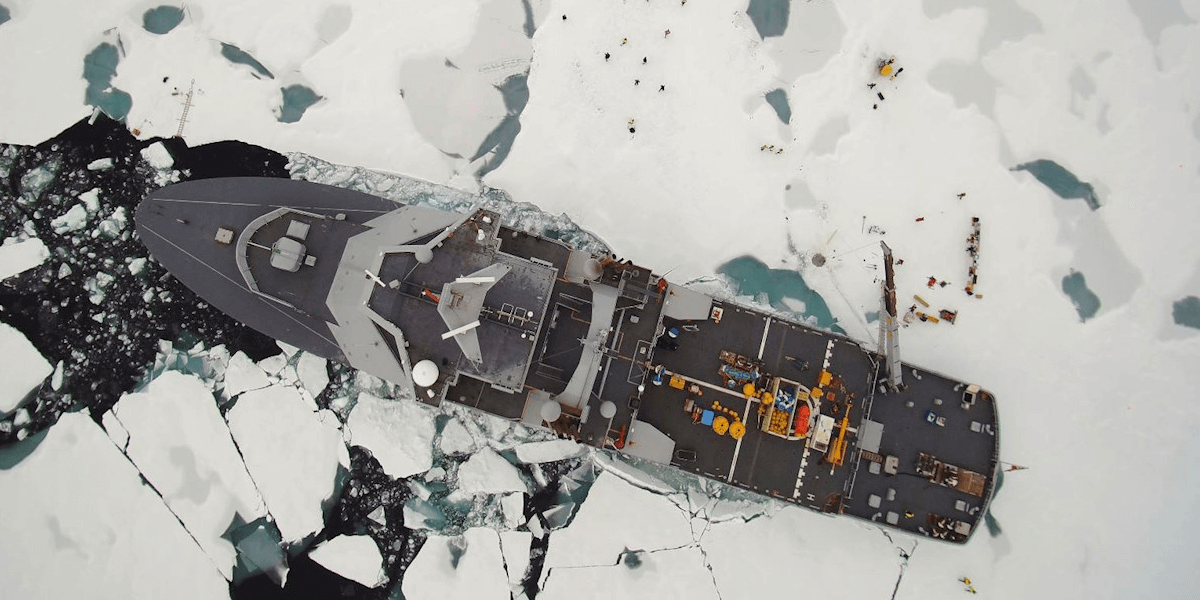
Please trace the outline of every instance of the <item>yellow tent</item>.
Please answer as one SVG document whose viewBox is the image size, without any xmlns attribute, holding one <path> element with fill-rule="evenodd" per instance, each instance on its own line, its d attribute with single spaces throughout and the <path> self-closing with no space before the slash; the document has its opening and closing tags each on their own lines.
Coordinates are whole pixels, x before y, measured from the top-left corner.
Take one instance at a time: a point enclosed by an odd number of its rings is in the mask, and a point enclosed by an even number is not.
<svg viewBox="0 0 1200 600">
<path fill-rule="evenodd" d="M 728 419 L 723 416 L 717 416 L 713 422 L 712 429 L 719 435 L 724 435 L 729 429 L 730 425 Z"/>
<path fill-rule="evenodd" d="M 731 425 L 729 429 L 729 433 L 732 438 L 736 440 L 740 440 L 744 436 L 746 432 L 746 428 L 744 424 L 740 421 L 736 421 Z"/>
</svg>

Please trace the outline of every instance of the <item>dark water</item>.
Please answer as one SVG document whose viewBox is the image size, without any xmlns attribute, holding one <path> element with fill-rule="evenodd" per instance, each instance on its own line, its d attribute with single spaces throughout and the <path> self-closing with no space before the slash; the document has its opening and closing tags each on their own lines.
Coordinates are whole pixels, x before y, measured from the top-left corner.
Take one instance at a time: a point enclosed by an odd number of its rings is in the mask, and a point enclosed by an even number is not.
<svg viewBox="0 0 1200 600">
<path fill-rule="evenodd" d="M 157 353 L 157 340 L 179 340 L 185 331 L 199 334 L 211 344 L 227 343 L 233 353 L 240 349 L 260 359 L 279 352 L 272 341 L 201 302 L 151 259 L 137 276 L 125 268 L 128 260 L 149 257 L 145 248 L 133 233 L 132 219 L 136 205 L 154 186 L 154 171 L 141 159 L 140 150 L 158 140 L 138 141 L 122 124 L 101 116 L 93 126 L 84 120 L 37 147 L 0 144 L 0 159 L 11 176 L 0 179 L 0 240 L 18 233 L 28 221 L 53 255 L 44 264 L 0 283 L 0 319 L 22 332 L 51 364 L 64 361 L 64 382 L 57 392 L 45 384 L 28 406 L 32 419 L 31 431 L 39 431 L 55 423 L 62 412 L 86 407 L 98 416 L 113 406 L 121 394 L 134 388 Z M 245 175 L 287 176 L 285 156 L 245 144 L 229 141 L 190 149 L 180 140 L 166 140 L 179 168 L 188 170 L 193 178 L 240 174 Z M 91 220 L 102 219 L 122 207 L 132 220 L 121 235 L 114 238 L 88 236 L 87 231 L 56 234 L 50 221 L 76 203 L 76 196 L 93 188 L 99 188 L 99 209 Z M 84 282 L 102 271 L 114 277 L 101 304 L 91 303 Z M 44 187 L 28 188 L 29 173 L 52 173 L 52 178 Z M 89 171 L 85 166 L 99 158 L 112 158 L 112 169 Z M 0 445 L 14 441 L 13 434 L 0 434 Z M 70 273 L 61 276 L 64 264 Z"/>
<path fill-rule="evenodd" d="M 737 293 L 758 298 L 765 295 L 768 303 L 777 310 L 790 311 L 782 299 L 791 298 L 805 303 L 805 317 L 815 317 L 817 326 L 845 335 L 844 329 L 840 328 L 823 298 L 808 287 L 799 273 L 792 270 L 771 268 L 757 258 L 750 256 L 743 256 L 734 259 L 718 267 L 717 272 L 730 278 L 737 287 Z"/>
<path fill-rule="evenodd" d="M 101 43 L 84 58 L 83 76 L 87 82 L 85 93 L 85 103 L 101 110 L 114 119 L 121 120 L 127 116 L 132 106 L 132 97 L 127 93 L 111 86 L 111 80 L 116 74 L 116 69 L 120 59 L 118 48 L 110 43 Z"/>
<path fill-rule="evenodd" d="M 17 443 L 13 434 L 0 438 L 0 469 L 9 468 L 31 453 L 63 411 L 85 409 L 99 416 L 142 379 L 157 353 L 158 340 L 175 340 L 188 348 L 199 339 L 209 347 L 223 343 L 231 352 L 244 351 L 256 361 L 279 353 L 275 343 L 200 301 L 151 259 L 137 276 L 124 267 L 129 259 L 148 257 L 130 226 L 114 239 L 98 239 L 76 232 L 55 235 L 49 221 L 73 204 L 80 193 L 98 187 L 100 207 L 93 220 L 124 207 L 132 218 L 137 203 L 153 188 L 156 172 L 141 159 L 140 150 L 160 140 L 139 141 L 120 123 L 102 116 L 91 126 L 84 120 L 39 146 L 0 145 L 0 215 L 0 239 L 11 236 L 28 221 L 53 254 L 45 264 L 0 282 L 0 319 L 21 331 L 50 362 L 65 361 L 65 378 L 60 392 L 44 385 L 28 406 L 32 419 L 31 436 Z M 230 523 L 226 535 L 239 549 L 238 581 L 229 588 L 233 598 L 363 598 L 377 600 L 398 596 L 404 573 L 426 539 L 426 533 L 405 528 L 402 506 L 413 495 L 406 482 L 389 477 L 368 450 L 350 447 L 350 469 L 337 475 L 335 497 L 325 504 L 326 523 L 308 547 L 344 534 L 369 535 L 382 551 L 388 584 L 372 590 L 334 574 L 309 559 L 305 548 L 291 547 L 286 585 L 281 589 L 267 575 L 255 574 L 255 565 L 280 560 L 276 531 L 267 522 Z M 180 139 L 165 140 L 183 180 L 225 176 L 288 176 L 284 155 L 232 140 L 191 148 Z M 561 498 L 559 479 L 580 464 L 580 458 L 540 465 L 549 483 L 525 500 L 525 517 L 551 509 Z M 530 568 L 523 583 L 530 599 L 535 596 L 550 536 L 532 541 Z M 116 276 L 101 306 L 90 302 L 83 281 L 102 270 Z M 316 401 L 326 407 L 330 397 L 346 395 L 354 370 L 339 366 L 326 391 Z M 112 168 L 89 172 L 86 165 L 100 158 L 112 158 Z M 367 516 L 382 506 L 387 524 L 378 524 Z M 59 269 L 65 263 L 72 273 L 59 277 Z M 452 491 L 444 487 L 434 491 L 444 495 Z M 517 465 L 528 475 L 528 466 Z"/>
<path fill-rule="evenodd" d="M 1173 318 L 1175 323 L 1183 326 L 1200 329 L 1200 298 L 1193 296 L 1187 296 L 1173 304 Z"/>
<path fill-rule="evenodd" d="M 269 79 L 273 79 L 272 73 L 260 62 L 248 53 L 236 46 L 221 42 L 221 55 L 232 63 L 250 66 L 255 72 L 257 77 L 265 77 Z"/>
<path fill-rule="evenodd" d="M 1028 172 L 1062 198 L 1067 199 L 1083 199 L 1091 210 L 1097 210 L 1101 205 L 1092 185 L 1081 181 L 1072 173 L 1057 163 L 1050 160 L 1040 159 L 1034 161 L 1018 165 L 1013 170 Z"/>
<path fill-rule="evenodd" d="M 782 89 L 776 89 L 766 94 L 765 98 L 767 102 L 775 111 L 780 120 L 785 124 L 790 124 L 791 111 L 787 96 L 786 91 Z"/>
<path fill-rule="evenodd" d="M 303 116 L 307 109 L 323 98 L 318 95 L 311 89 L 305 86 L 296 84 L 281 89 L 282 101 L 280 112 L 277 118 L 280 122 L 289 123 L 298 122 Z"/>
<path fill-rule="evenodd" d="M 1079 315 L 1081 322 L 1085 322 L 1097 313 L 1101 305 L 1100 299 L 1087 286 L 1084 275 L 1080 272 L 1073 271 L 1062 279 L 1062 289 L 1071 299 Z"/>
<path fill-rule="evenodd" d="M 2 5 L 0 5 L 0 25 L 10 20 L 11 18 L 9 9 Z"/>
<path fill-rule="evenodd" d="M 143 16 L 143 26 L 146 31 L 156 34 L 162 35 L 168 33 L 182 22 L 184 15 L 182 8 L 173 6 L 163 5 L 146 11 Z"/>
<path fill-rule="evenodd" d="M 788 23 L 790 7 L 790 0 L 750 0 L 746 13 L 756 28 L 760 36 L 764 38 L 783 35 Z"/>
</svg>

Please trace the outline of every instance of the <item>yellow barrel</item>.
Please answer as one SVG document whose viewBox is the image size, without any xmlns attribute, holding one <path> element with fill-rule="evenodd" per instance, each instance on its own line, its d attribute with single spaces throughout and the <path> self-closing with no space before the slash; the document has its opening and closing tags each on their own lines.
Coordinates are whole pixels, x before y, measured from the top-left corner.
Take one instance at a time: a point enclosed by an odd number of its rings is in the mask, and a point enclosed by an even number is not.
<svg viewBox="0 0 1200 600">
<path fill-rule="evenodd" d="M 732 438 L 736 440 L 740 440 L 744 436 L 746 432 L 746 428 L 744 424 L 740 421 L 736 421 L 731 425 L 729 429 L 729 433 Z"/>
<path fill-rule="evenodd" d="M 724 435 L 729 429 L 730 425 L 728 419 L 723 416 L 717 416 L 713 421 L 712 429 L 719 435 Z"/>
<path fill-rule="evenodd" d="M 746 383 L 743 387 L 743 393 L 745 397 L 749 398 L 753 396 L 755 392 L 755 386 L 751 383 Z"/>
<path fill-rule="evenodd" d="M 762 406 L 772 406 L 774 399 L 773 395 L 769 392 L 764 392 L 761 399 Z"/>
</svg>

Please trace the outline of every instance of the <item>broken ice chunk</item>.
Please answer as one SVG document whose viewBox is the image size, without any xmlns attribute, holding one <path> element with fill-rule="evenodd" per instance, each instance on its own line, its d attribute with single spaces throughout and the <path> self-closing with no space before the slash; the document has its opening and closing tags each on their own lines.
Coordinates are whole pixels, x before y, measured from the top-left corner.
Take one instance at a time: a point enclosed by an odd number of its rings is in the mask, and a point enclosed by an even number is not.
<svg viewBox="0 0 1200 600">
<path fill-rule="evenodd" d="M 88 217 L 87 211 L 82 204 L 74 204 L 67 212 L 51 221 L 51 226 L 56 234 L 63 234 L 83 228 L 87 221 Z"/>
<path fill-rule="evenodd" d="M 364 535 L 341 535 L 322 544 L 310 552 L 309 557 L 330 571 L 370 588 L 380 587 L 387 577 L 383 570 L 383 559 L 378 547 L 371 537 Z"/>
<path fill-rule="evenodd" d="M 17 275 L 42 264 L 50 255 L 46 245 L 38 238 L 34 237 L 20 242 L 15 238 L 6 239 L 0 249 L 0 280 Z"/>
<path fill-rule="evenodd" d="M 529 492 L 528 488 L 517 469 L 510 463 L 490 448 L 486 448 L 473 455 L 459 468 L 458 477 L 459 490 L 467 493 Z"/>
<path fill-rule="evenodd" d="M 4 357 L 4 368 L 0 370 L 0 413 L 6 414 L 18 408 L 25 400 L 27 395 L 46 379 L 53 372 L 50 364 L 20 331 L 5 323 L 0 323 L 0 352 Z"/>
<path fill-rule="evenodd" d="M 466 428 L 461 422 L 456 419 L 451 419 L 444 427 L 439 440 L 439 448 L 445 455 L 458 455 L 470 453 L 474 446 L 474 441 Z"/>
</svg>

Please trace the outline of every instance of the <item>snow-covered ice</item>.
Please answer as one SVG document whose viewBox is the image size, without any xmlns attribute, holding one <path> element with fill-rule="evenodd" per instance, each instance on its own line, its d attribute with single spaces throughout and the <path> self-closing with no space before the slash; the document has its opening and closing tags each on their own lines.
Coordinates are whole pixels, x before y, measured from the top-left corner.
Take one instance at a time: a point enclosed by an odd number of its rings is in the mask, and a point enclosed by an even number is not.
<svg viewBox="0 0 1200 600">
<path fill-rule="evenodd" d="M 547 579 L 542 592 L 538 597 L 550 600 L 579 598 L 581 589 L 597 597 L 655 600 L 665 598 L 675 598 L 693 600 L 719 600 L 723 598 L 714 587 L 701 550 L 695 547 L 685 547 L 646 552 L 636 552 L 624 557 L 623 562 L 615 565 L 616 557 L 605 564 L 593 565 L 588 568 L 555 570 Z M 780 566 L 771 574 L 781 582 L 779 597 L 795 597 L 796 590 L 806 588 L 794 575 L 794 570 Z M 824 588 L 808 588 L 822 590 L 821 597 L 836 598 L 860 597 L 831 595 Z M 756 559 L 762 562 L 770 559 L 756 554 Z M 754 587 L 754 580 L 749 580 L 747 587 Z M 758 598 L 772 596 L 752 596 Z"/>
<path fill-rule="evenodd" d="M 528 487 L 515 467 L 492 449 L 484 448 L 473 455 L 459 467 L 457 489 L 467 494 L 483 493 L 528 492 Z"/>
<path fill-rule="evenodd" d="M 446 455 L 460 455 L 469 453 L 475 447 L 475 441 L 465 426 L 457 419 L 451 419 L 445 425 L 439 437 L 438 444 L 439 449 Z"/>
<path fill-rule="evenodd" d="M 691 527 L 683 512 L 665 496 L 634 487 L 619 477 L 604 471 L 596 480 L 582 505 L 569 526 L 552 534 L 543 572 L 543 580 L 555 569 L 599 565 L 613 565 L 625 549 L 656 550 L 685 546 L 693 542 Z"/>
<path fill-rule="evenodd" d="M 93 161 L 87 165 L 87 169 L 91 171 L 98 171 L 111 169 L 113 166 L 113 158 L 101 158 Z"/>
<path fill-rule="evenodd" d="M 546 441 L 530 442 L 516 446 L 514 450 L 519 461 L 523 463 L 538 463 L 551 462 L 579 456 L 584 453 L 585 447 L 572 440 L 550 440 Z"/>
<path fill-rule="evenodd" d="M 141 156 L 153 167 L 157 169 L 170 169 L 174 164 L 174 160 L 169 151 L 161 142 L 157 142 L 148 146 L 140 151 Z"/>
<path fill-rule="evenodd" d="M 520 584 L 530 563 L 530 556 L 532 537 L 531 532 L 515 531 L 499 532 L 503 557 L 510 584 Z"/>
<path fill-rule="evenodd" d="M 66 413 L 59 420 L 30 455 L 11 467 L 0 471 L 0 487 L 9 492 L 0 495 L 0 538 L 0 578 L 4 583 L 5 598 L 172 598 L 206 600 L 229 597 L 229 586 L 219 571 L 151 489 L 143 484 L 138 473 L 92 420 L 84 413 Z"/>
<path fill-rule="evenodd" d="M 349 457 L 335 416 L 312 412 L 295 388 L 276 385 L 242 394 L 226 416 L 230 430 L 242 454 L 246 466 L 285 542 L 299 542 L 324 528 L 323 503 L 331 499 L 335 491 L 335 480 L 339 469 L 349 466 Z"/>
<path fill-rule="evenodd" d="M 346 443 L 368 449 L 390 477 L 401 478 L 424 472 L 432 466 L 432 444 L 435 432 L 434 416 L 431 409 L 415 401 L 406 399 L 383 399 L 368 393 L 360 393 L 345 427 Z"/>
<path fill-rule="evenodd" d="M 246 391 L 259 389 L 267 387 L 270 383 L 264 371 L 243 352 L 240 351 L 231 356 L 224 374 L 224 388 L 226 395 L 232 398 Z"/>
<path fill-rule="evenodd" d="M 86 225 L 88 218 L 88 213 L 86 208 L 81 204 L 73 204 L 66 212 L 52 220 L 51 223 L 55 233 L 62 234 L 80 230 Z"/>
<path fill-rule="evenodd" d="M 142 474 L 153 486 L 225 577 L 230 580 L 238 558 L 234 547 L 225 536 L 235 523 L 252 521 L 266 515 L 266 509 L 218 410 L 211 391 L 195 376 L 169 371 L 154 379 L 143 391 L 124 395 L 111 412 L 120 430 L 110 434 Z"/>
<path fill-rule="evenodd" d="M 305 390 L 314 397 L 320 395 L 330 381 L 327 370 L 328 360 L 306 352 L 301 355 L 296 366 L 297 375 Z"/>
<path fill-rule="evenodd" d="M 20 241 L 14 238 L 9 238 L 0 247 L 0 281 L 24 272 L 40 265 L 51 255 L 44 243 L 38 238 L 31 238 Z"/>
<path fill-rule="evenodd" d="M 1189 376 L 1200 357 L 1200 336 L 1172 322 L 1171 302 L 1200 293 L 1200 262 L 1191 233 L 1200 221 L 1198 197 L 1200 6 L 1196 1 L 1088 0 L 1076 2 L 897 0 L 792 3 L 785 35 L 762 39 L 745 14 L 746 0 L 623 3 L 529 2 L 531 41 L 522 40 L 521 3 L 453 0 L 417 11 L 410 2 L 335 7 L 329 0 L 272 1 L 234 6 L 218 0 L 192 0 L 184 23 L 165 36 L 146 33 L 139 22 L 143 7 L 126 0 L 95 1 L 85 12 L 67 0 L 16 3 L 12 20 L 0 25 L 0 53 L 32 59 L 0 62 L 0 141 L 38 143 L 87 114 L 79 65 L 100 40 L 123 47 L 112 86 L 131 92 L 129 123 L 143 136 L 175 134 L 188 80 L 198 87 L 184 133 L 190 144 L 233 138 L 474 189 L 472 147 L 492 121 L 512 117 L 489 85 L 529 65 L 528 98 L 510 154 L 483 182 L 575 220 L 639 263 L 672 271 L 673 281 L 711 276 L 718 265 L 747 253 L 776 268 L 799 270 L 851 336 L 870 341 L 876 332 L 864 313 L 878 311 L 878 241 L 882 236 L 905 262 L 898 270 L 899 297 L 922 292 L 928 300 L 961 310 L 955 326 L 916 324 L 903 331 L 906 360 L 979 382 L 998 396 L 1004 460 L 1032 467 L 1009 475 L 992 508 L 1004 532 L 993 538 L 981 532 L 965 547 L 923 543 L 910 559 L 895 597 L 960 597 L 959 576 L 970 575 L 984 595 L 1007 597 L 1188 596 L 1198 585 L 1190 543 L 1200 532 L 1200 519 L 1174 506 L 1195 493 L 1191 467 L 1200 457 L 1188 425 L 1197 418 Z M 872 565 L 845 592 L 880 597 L 896 585 L 897 567 L 874 562 L 911 538 L 861 537 L 859 523 L 787 509 L 770 518 L 783 531 L 775 548 L 842 573 L 840 549 L 854 539 Z M 1086 215 L 1060 208 L 1063 202 L 1016 164 L 1052 158 L 1095 187 L 1102 206 Z M 971 215 L 985 221 L 980 301 L 963 298 L 959 287 L 926 291 L 921 280 L 933 274 L 956 282 L 966 272 L 960 241 Z M 1095 318 L 1081 324 L 1059 282 L 1072 268 L 1083 272 L 1103 304 Z M 281 86 L 306 83 L 324 98 L 294 124 L 275 120 Z M 696 566 L 691 548 L 645 557 L 640 568 L 608 567 L 632 578 L 651 568 L 687 576 Z M 738 523 L 751 510 L 720 501 L 710 511 L 730 519 L 706 535 L 740 538 L 767 517 Z M 264 63 L 279 79 L 261 78 L 221 57 L 215 40 L 236 45 Z M 880 80 L 884 101 L 867 88 L 876 59 L 895 55 L 905 71 L 894 80 Z M 784 124 L 763 96 L 784 91 L 792 117 Z M 30 198 L 54 175 L 44 168 L 21 182 Z M 828 522 L 830 555 L 814 552 L 811 534 Z M 714 574 L 751 559 L 711 553 Z M 650 481 L 611 461 L 605 468 L 641 485 Z M 818 251 L 829 259 L 822 269 L 808 261 Z M 760 151 L 766 143 L 787 150 L 780 155 Z M 616 559 L 602 536 L 606 565 Z M 809 588 L 832 596 L 842 587 Z M 788 298 L 791 310 L 812 309 Z"/>
<path fill-rule="evenodd" d="M 6 323 L 0 322 L 0 352 L 3 352 L 5 366 L 0 371 L 0 414 L 8 413 L 19 407 L 25 396 L 50 375 L 53 369 L 50 364 L 21 332 Z"/>
<path fill-rule="evenodd" d="M 369 535 L 340 535 L 318 546 L 309 553 L 310 558 L 324 567 L 337 574 L 371 588 L 377 587 L 384 582 L 384 573 L 382 567 L 383 558 L 376 543 Z"/>
<path fill-rule="evenodd" d="M 462 536 L 452 537 L 430 535 L 405 574 L 402 586 L 403 595 L 410 600 L 506 600 L 510 598 L 508 581 L 497 531 L 485 528 L 470 528 Z"/>
</svg>

